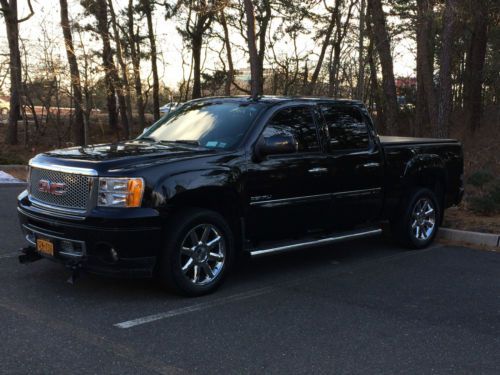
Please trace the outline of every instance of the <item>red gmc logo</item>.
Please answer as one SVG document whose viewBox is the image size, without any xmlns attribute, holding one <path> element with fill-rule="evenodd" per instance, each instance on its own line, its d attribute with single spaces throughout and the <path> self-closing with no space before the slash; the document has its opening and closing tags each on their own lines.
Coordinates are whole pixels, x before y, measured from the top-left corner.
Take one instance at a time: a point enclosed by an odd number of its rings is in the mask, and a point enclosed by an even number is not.
<svg viewBox="0 0 500 375">
<path fill-rule="evenodd" d="M 38 184 L 38 190 L 42 192 L 58 196 L 65 194 L 66 192 L 64 183 L 51 182 L 47 180 L 40 180 Z"/>
</svg>

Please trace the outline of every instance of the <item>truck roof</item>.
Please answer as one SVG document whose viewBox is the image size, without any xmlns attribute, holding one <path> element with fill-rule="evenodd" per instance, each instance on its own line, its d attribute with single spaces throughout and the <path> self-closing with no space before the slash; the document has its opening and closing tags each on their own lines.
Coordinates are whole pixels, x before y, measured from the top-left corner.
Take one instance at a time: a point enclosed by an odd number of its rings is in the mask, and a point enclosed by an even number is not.
<svg viewBox="0 0 500 375">
<path fill-rule="evenodd" d="M 256 101 L 259 102 L 273 104 L 280 104 L 280 103 L 297 101 L 304 102 L 328 102 L 341 104 L 354 105 L 358 106 L 363 104 L 363 102 L 359 100 L 344 99 L 340 99 L 328 97 L 319 97 L 297 96 L 269 96 L 265 95 L 263 96 L 259 96 Z M 192 100 L 191 102 L 200 102 L 212 100 L 216 99 L 219 100 L 223 100 L 241 102 L 248 102 L 253 101 L 252 97 L 246 96 L 216 96 L 212 97 L 206 97 Z"/>
</svg>

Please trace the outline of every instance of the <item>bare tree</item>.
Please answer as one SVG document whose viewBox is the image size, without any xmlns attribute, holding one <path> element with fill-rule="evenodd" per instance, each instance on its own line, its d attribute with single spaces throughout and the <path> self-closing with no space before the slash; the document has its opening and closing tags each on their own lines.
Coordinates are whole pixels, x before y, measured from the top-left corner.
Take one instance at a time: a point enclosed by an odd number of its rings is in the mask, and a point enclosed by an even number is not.
<svg viewBox="0 0 500 375">
<path fill-rule="evenodd" d="M 133 68 L 134 76 L 134 85 L 136 96 L 136 106 L 138 113 L 140 127 L 142 128 L 146 126 L 145 111 L 144 99 L 142 87 L 140 63 L 141 58 L 140 51 L 140 37 L 138 27 L 136 28 L 134 17 L 134 13 L 133 0 L 129 0 L 127 10 L 126 8 L 127 18 L 127 29 L 128 41 Z"/>
<path fill-rule="evenodd" d="M 393 134 L 397 132 L 398 128 L 398 107 L 393 65 L 389 35 L 386 24 L 385 15 L 382 7 L 381 0 L 368 0 L 368 5 L 370 9 L 373 26 L 373 33 L 374 39 L 380 60 L 382 71 L 382 83 L 384 95 L 384 108 L 386 123 L 386 128 L 389 133 Z"/>
<path fill-rule="evenodd" d="M 130 93 L 130 87 L 127 68 L 127 63 L 126 63 L 123 50 L 124 50 L 123 40 L 121 38 L 112 0 L 108 0 L 108 4 L 110 13 L 110 17 L 116 48 L 116 53 L 121 72 L 121 78 L 118 83 L 121 87 L 121 92 L 125 99 L 126 110 L 121 113 L 125 113 L 124 132 L 124 136 L 127 140 L 132 133 L 132 123 L 133 119 L 132 112 L 132 107 Z"/>
<path fill-rule="evenodd" d="M 231 87 L 233 83 L 234 79 L 234 68 L 232 55 L 232 51 L 228 27 L 225 14 L 225 9 L 221 9 L 219 13 L 218 19 L 223 29 L 224 33 L 224 44 L 226 52 L 226 56 L 228 65 L 227 75 L 224 90 L 225 95 L 231 95 Z"/>
<path fill-rule="evenodd" d="M 366 0 L 361 0 L 359 7 L 359 25 L 358 48 L 358 68 L 356 94 L 357 99 L 362 100 L 364 99 L 365 71 L 364 49 L 365 29 L 365 20 L 366 4 Z"/>
<path fill-rule="evenodd" d="M 150 55 L 152 72 L 153 82 L 153 112 L 154 120 L 158 120 L 160 116 L 159 107 L 160 107 L 159 98 L 159 81 L 157 63 L 157 52 L 156 43 L 155 32 L 152 19 L 153 7 L 151 0 L 141 0 L 142 10 L 146 16 L 148 29 L 148 36 L 150 44 Z"/>
<path fill-rule="evenodd" d="M 326 51 L 331 42 L 332 33 L 336 23 L 336 20 L 339 15 L 339 7 L 342 0 L 336 0 L 334 8 L 327 7 L 325 3 L 325 8 L 329 11 L 330 15 L 329 23 L 324 33 L 324 37 L 321 48 L 317 63 L 312 75 L 311 79 L 306 87 L 305 92 L 306 95 L 312 95 L 320 72 L 321 70 Z"/>
<path fill-rule="evenodd" d="M 20 99 L 22 87 L 22 82 L 21 61 L 19 45 L 19 24 L 29 19 L 34 13 L 32 6 L 31 1 L 27 0 L 27 2 L 30 12 L 27 16 L 20 19 L 18 17 L 18 13 L 17 0 L 0 0 L 0 10 L 4 17 L 9 48 L 10 66 L 10 106 L 7 132 L 6 137 L 6 143 L 12 145 L 17 144 L 18 140 L 17 135 L 17 122 L 20 117 L 21 107 Z"/>
<path fill-rule="evenodd" d="M 85 127 L 84 123 L 82 103 L 83 103 L 79 69 L 74 47 L 68 14 L 68 5 L 67 0 L 60 0 L 61 20 L 61 25 L 64 37 L 68 63 L 70 68 L 71 80 L 75 110 L 75 119 L 72 130 L 73 130 L 73 142 L 78 145 L 85 145 L 88 141 L 88 131 Z"/>
<path fill-rule="evenodd" d="M 441 47 L 440 60 L 439 83 L 439 92 L 437 104 L 438 110 L 437 121 L 435 131 L 435 135 L 439 137 L 444 137 L 448 136 L 450 116 L 452 108 L 452 85 L 451 76 L 453 47 L 455 24 L 455 17 L 458 0 L 446 0 L 446 2 L 443 19 L 443 26 Z"/>
<path fill-rule="evenodd" d="M 252 0 L 244 0 L 244 6 L 247 24 L 247 39 L 249 55 L 251 75 L 251 97 L 255 100 L 263 93 L 262 70 L 262 66 L 259 60 L 259 55 L 257 51 L 255 28 L 255 14 Z"/>
<path fill-rule="evenodd" d="M 434 44 L 435 38 L 434 15 L 434 0 L 417 0 L 417 21 L 416 26 L 417 48 L 417 76 L 416 119 L 417 133 L 421 135 L 425 133 L 428 128 L 434 128 L 437 120 L 436 101 L 436 95 L 433 78 L 434 76 Z"/>
<path fill-rule="evenodd" d="M 489 0 L 473 1 L 473 7 L 472 12 L 473 16 L 472 25 L 472 33 L 465 64 L 464 83 L 464 107 L 467 127 L 474 132 L 480 126 L 482 107 L 482 88 L 484 80 L 484 68 L 488 35 L 488 25 L 489 21 L 488 6 Z"/>
</svg>

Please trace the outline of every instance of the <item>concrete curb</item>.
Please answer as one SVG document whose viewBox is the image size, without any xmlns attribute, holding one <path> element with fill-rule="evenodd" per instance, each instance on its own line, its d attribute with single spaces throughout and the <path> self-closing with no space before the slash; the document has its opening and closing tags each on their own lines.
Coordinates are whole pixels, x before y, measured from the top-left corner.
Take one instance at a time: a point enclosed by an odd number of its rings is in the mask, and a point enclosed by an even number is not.
<svg viewBox="0 0 500 375">
<path fill-rule="evenodd" d="M 460 242 L 464 242 L 484 246 L 500 248 L 500 235 L 496 234 L 475 232 L 469 231 L 465 231 L 447 228 L 440 228 L 438 234 L 437 238 L 453 241 Z"/>
</svg>

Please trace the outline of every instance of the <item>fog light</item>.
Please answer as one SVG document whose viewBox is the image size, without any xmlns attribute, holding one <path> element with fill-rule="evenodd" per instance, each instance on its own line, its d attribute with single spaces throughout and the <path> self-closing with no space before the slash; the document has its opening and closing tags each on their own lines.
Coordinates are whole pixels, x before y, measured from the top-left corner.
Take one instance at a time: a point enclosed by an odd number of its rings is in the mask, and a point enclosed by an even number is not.
<svg viewBox="0 0 500 375">
<path fill-rule="evenodd" d="M 67 253 L 74 253 L 75 251 L 73 243 L 69 241 L 64 240 L 60 242 L 61 250 L 61 251 Z"/>
</svg>

